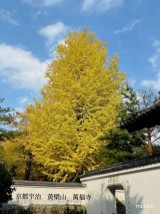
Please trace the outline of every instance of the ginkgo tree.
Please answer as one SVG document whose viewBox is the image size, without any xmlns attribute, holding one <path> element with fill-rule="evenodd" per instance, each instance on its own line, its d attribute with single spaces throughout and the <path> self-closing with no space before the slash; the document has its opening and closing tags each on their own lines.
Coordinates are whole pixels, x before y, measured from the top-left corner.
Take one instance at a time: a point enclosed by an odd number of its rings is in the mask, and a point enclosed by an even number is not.
<svg viewBox="0 0 160 214">
<path fill-rule="evenodd" d="M 69 32 L 65 40 L 64 44 L 59 44 L 56 50 L 56 57 L 48 67 L 46 74 L 48 81 L 41 91 L 42 99 L 27 107 L 25 115 L 28 121 L 26 128 L 30 138 L 30 147 L 33 155 L 37 163 L 41 164 L 43 171 L 42 173 L 51 180 L 58 181 L 77 181 L 79 176 L 86 171 L 91 170 L 98 166 L 97 160 L 97 156 L 99 149 L 102 145 L 102 141 L 98 138 L 112 128 L 117 125 L 117 115 L 119 110 L 119 106 L 121 98 L 121 88 L 125 75 L 119 71 L 118 62 L 118 56 L 116 55 L 112 58 L 108 57 L 106 44 L 97 39 L 94 34 L 85 29 L 81 32 Z"/>
</svg>

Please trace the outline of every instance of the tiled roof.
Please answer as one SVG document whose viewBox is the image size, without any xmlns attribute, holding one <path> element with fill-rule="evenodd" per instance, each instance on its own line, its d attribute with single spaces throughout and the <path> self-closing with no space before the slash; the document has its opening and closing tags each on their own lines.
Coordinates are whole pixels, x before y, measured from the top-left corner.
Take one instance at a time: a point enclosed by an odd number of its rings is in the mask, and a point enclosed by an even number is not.
<svg viewBox="0 0 160 214">
<path fill-rule="evenodd" d="M 146 157 L 138 159 L 135 159 L 130 161 L 124 162 L 110 166 L 98 169 L 91 171 L 88 172 L 81 176 L 81 178 L 83 178 L 99 175 L 115 172 L 118 172 L 123 170 L 135 168 L 140 167 L 147 166 L 153 164 L 160 163 L 160 154 L 158 154 L 148 157 Z"/>
<path fill-rule="evenodd" d="M 34 181 L 18 180 L 14 180 L 14 185 L 19 186 L 32 186 L 47 187 L 82 187 L 84 186 L 80 183 L 68 183 L 52 182 L 38 181 Z"/>
</svg>

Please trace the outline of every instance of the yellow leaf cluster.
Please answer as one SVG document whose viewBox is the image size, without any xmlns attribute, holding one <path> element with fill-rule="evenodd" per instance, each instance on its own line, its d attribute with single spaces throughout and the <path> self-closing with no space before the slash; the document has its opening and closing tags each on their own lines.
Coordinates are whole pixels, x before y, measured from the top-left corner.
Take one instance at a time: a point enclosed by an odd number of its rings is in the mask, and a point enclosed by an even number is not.
<svg viewBox="0 0 160 214">
<path fill-rule="evenodd" d="M 4 157 L 7 162 L 8 166 L 10 167 L 14 165 L 17 167 L 16 172 L 17 176 L 15 177 L 18 179 L 24 179 L 25 170 L 27 158 L 28 158 L 27 151 L 27 136 L 25 135 L 18 136 L 11 139 L 5 140 L 2 144 L 4 151 Z"/>
</svg>

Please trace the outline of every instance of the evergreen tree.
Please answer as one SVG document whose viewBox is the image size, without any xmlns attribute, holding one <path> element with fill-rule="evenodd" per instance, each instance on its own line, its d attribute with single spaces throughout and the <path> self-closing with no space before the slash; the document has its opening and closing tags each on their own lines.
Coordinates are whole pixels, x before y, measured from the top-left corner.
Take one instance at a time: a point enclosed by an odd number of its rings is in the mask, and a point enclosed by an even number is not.
<svg viewBox="0 0 160 214">
<path fill-rule="evenodd" d="M 132 118 L 138 115 L 138 113 L 137 113 L 139 109 L 139 101 L 137 97 L 137 95 L 133 88 L 127 83 L 126 83 L 123 88 L 122 92 L 122 96 L 121 111 L 118 118 L 119 118 L 120 122 L 120 124 L 122 124 L 126 122 L 127 120 L 134 119 Z"/>
<path fill-rule="evenodd" d="M 115 129 L 117 128 L 113 129 L 112 129 L 106 134 L 102 137 L 99 139 L 105 143 L 105 145 L 101 148 L 99 153 L 98 160 L 100 162 L 100 166 L 105 166 L 114 164 L 125 161 L 126 160 L 132 159 L 132 154 L 133 152 L 132 147 L 129 142 L 131 139 L 131 137 L 127 130 Z"/>
<path fill-rule="evenodd" d="M 2 146 L 2 142 L 4 141 L 4 137 L 10 135 L 11 131 L 12 132 L 9 126 L 13 121 L 14 120 L 14 116 L 15 115 L 11 114 L 11 109 L 9 108 L 4 108 L 3 109 L 2 104 L 4 100 L 5 99 L 0 98 L 0 162 L 3 162 L 4 160 L 4 150 Z"/>
<path fill-rule="evenodd" d="M 6 162 L 4 158 L 4 150 L 2 146 L 2 142 L 4 141 L 4 136 L 8 134 L 10 131 L 8 125 L 10 125 L 13 120 L 13 115 L 9 112 L 11 112 L 11 109 L 9 108 L 3 108 L 1 105 L 0 108 L 0 207 L 4 204 L 2 203 L 7 203 L 8 201 L 12 199 L 12 193 L 14 190 L 15 189 L 10 186 L 13 185 L 13 176 L 15 175 L 15 171 L 13 166 L 11 169 L 11 171 L 8 171 L 7 167 L 5 166 L 5 162 Z M 0 98 L 0 103 L 2 104 L 4 100 L 5 99 Z"/>
<path fill-rule="evenodd" d="M 1 141 L 5 140 L 3 138 L 4 134 L 8 132 L 9 131 L 10 131 L 9 127 L 7 126 L 10 125 L 13 121 L 13 114 L 11 114 L 11 110 L 8 106 L 8 108 L 3 108 L 1 105 L 0 107 L 0 141 Z M 2 104 L 4 100 L 5 99 L 0 98 L 0 104 Z"/>
<path fill-rule="evenodd" d="M 107 134 L 100 138 L 104 143 L 105 141 L 105 146 L 102 146 L 101 150 L 100 150 L 98 159 L 100 162 L 102 167 L 103 166 L 112 164 L 117 163 L 146 155 L 146 146 L 145 148 L 146 142 L 145 132 L 144 130 L 140 130 L 133 133 L 128 133 L 128 131 L 126 130 L 121 129 L 120 126 L 119 127 L 111 129 Z M 139 101 L 137 97 L 136 93 L 131 86 L 127 83 L 124 87 L 122 93 L 122 97 L 121 110 L 117 118 L 121 125 L 138 115 L 139 105 Z"/>
<path fill-rule="evenodd" d="M 12 168 L 10 172 L 6 169 L 5 165 L 1 164 L 0 165 L 0 207 L 4 204 L 2 203 L 7 203 L 8 201 L 12 199 L 12 193 L 15 189 L 11 187 L 13 184 L 13 176 L 15 175 L 14 172 L 14 168 Z"/>
<path fill-rule="evenodd" d="M 128 84 L 126 84 L 126 88 L 125 86 L 122 93 L 122 108 L 121 112 L 119 116 L 121 119 L 120 118 L 120 123 L 121 125 L 128 121 L 128 120 L 132 120 L 137 116 L 139 115 L 140 106 L 140 102 L 138 97 L 137 96 L 137 92 Z M 147 154 L 144 152 L 146 151 L 145 146 L 146 148 L 146 140 L 145 131 L 144 129 L 142 130 L 137 130 L 136 132 L 130 133 L 130 139 L 128 143 L 129 143 L 132 148 L 132 153 L 131 158 L 140 157 Z"/>
</svg>

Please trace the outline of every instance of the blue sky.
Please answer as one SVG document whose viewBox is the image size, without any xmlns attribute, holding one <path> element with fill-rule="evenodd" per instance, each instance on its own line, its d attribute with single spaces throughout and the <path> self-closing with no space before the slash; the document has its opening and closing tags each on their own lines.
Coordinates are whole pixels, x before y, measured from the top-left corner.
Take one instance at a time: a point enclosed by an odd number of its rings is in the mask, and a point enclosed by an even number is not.
<svg viewBox="0 0 160 214">
<path fill-rule="evenodd" d="M 159 11 L 160 7 L 160 0 L 0 0 L 0 97 L 5 99 L 4 105 L 19 109 L 23 109 L 28 104 L 32 102 L 34 97 L 39 98 L 40 94 L 39 92 L 45 82 L 44 74 L 48 63 L 50 63 L 54 56 L 54 50 L 58 43 L 62 42 L 64 37 L 69 30 L 81 30 L 85 27 L 94 32 L 98 38 L 107 43 L 109 57 L 117 53 L 120 57 L 119 66 L 121 71 L 127 72 L 127 79 L 132 83 L 135 88 L 145 87 L 149 87 L 160 91 L 160 15 Z"/>
</svg>

